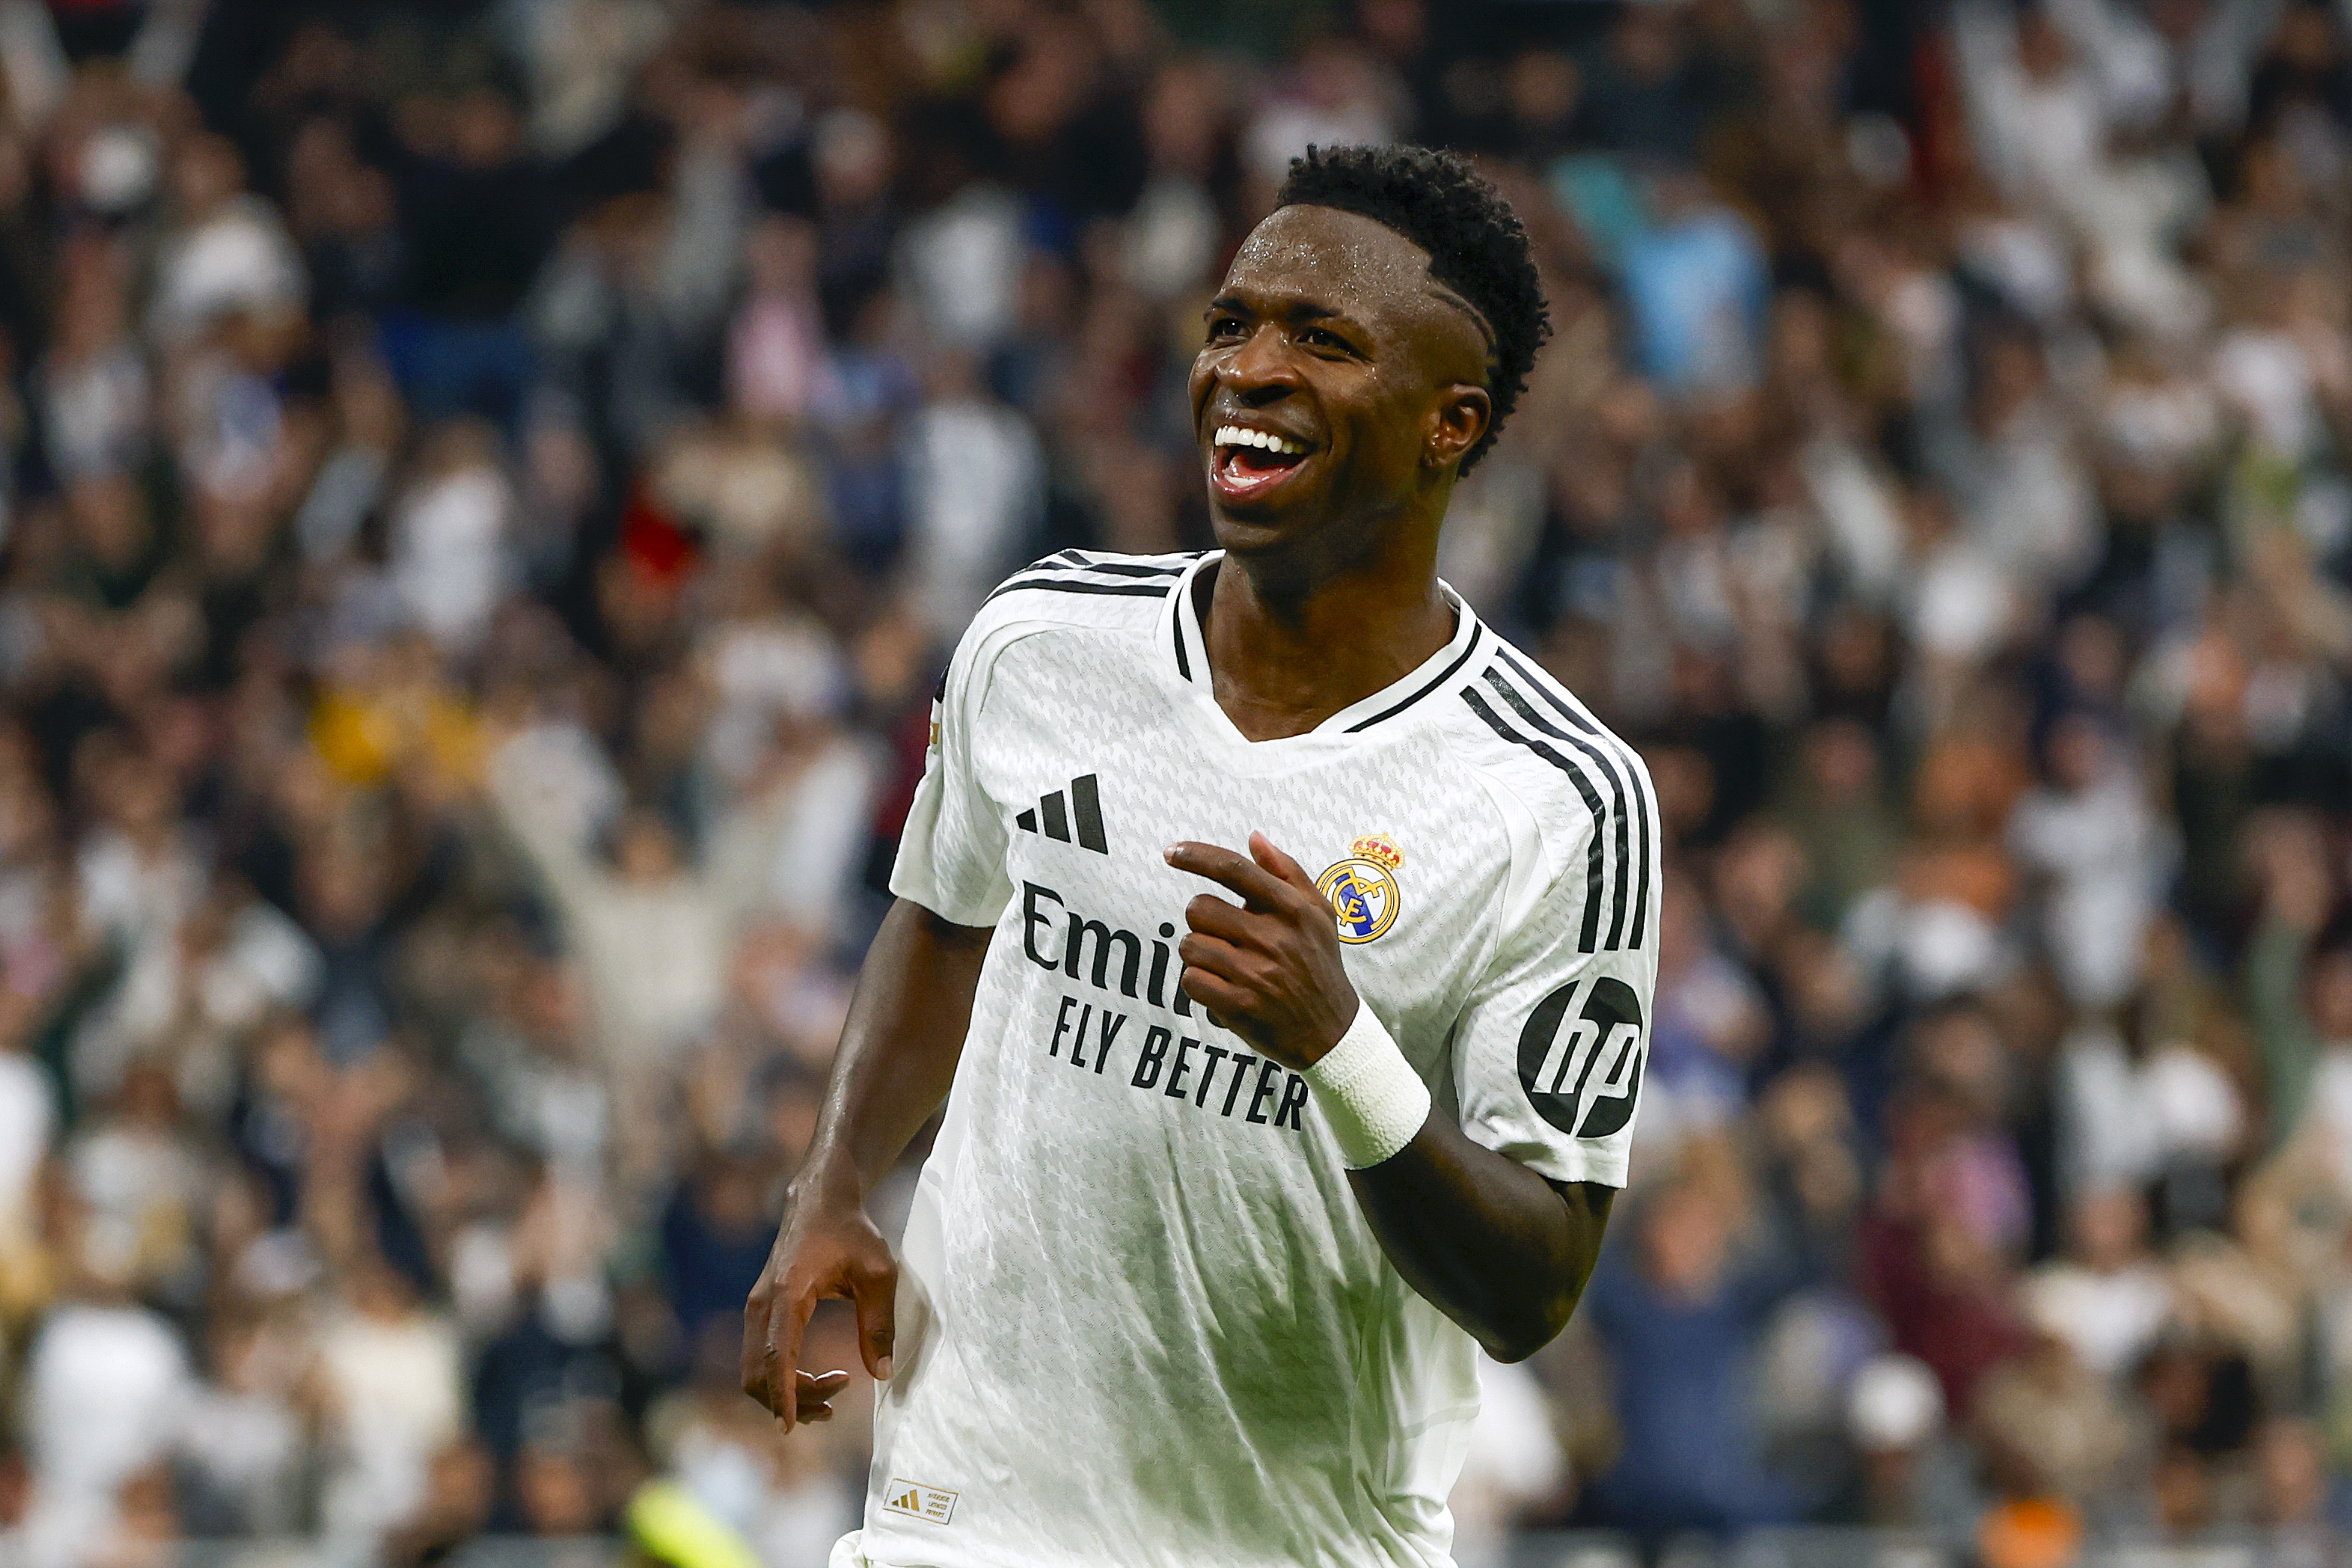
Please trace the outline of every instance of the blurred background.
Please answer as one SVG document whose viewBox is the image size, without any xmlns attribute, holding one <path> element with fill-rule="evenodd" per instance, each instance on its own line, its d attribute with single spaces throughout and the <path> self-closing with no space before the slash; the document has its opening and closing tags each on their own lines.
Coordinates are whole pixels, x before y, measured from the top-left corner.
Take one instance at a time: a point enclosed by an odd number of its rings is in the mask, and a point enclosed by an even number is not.
<svg viewBox="0 0 2352 1568">
<path fill-rule="evenodd" d="M 1654 1041 L 1631 1191 L 1578 1321 L 1530 1365 L 1496 1368 L 1457 1503 L 1465 1568 L 1503 1563 L 2237 1564 L 2332 1563 L 2352 1490 L 2352 7 L 2310 0 L 0 0 L 0 1563 L 16 1568 L 463 1562 L 604 1565 L 634 1550 L 693 1568 L 814 1568 L 860 1508 L 869 1396 L 787 1441 L 735 1391 L 740 1312 L 801 1152 L 921 756 L 930 685 L 972 606 L 1013 566 L 1061 546 L 1159 552 L 1210 543 L 1181 388 L 1209 288 L 1305 144 L 1412 138 L 1474 152 L 1520 207 L 1545 268 L 1558 332 L 1503 443 L 1455 498 L 1444 574 L 1646 753 L 1671 840 Z M 855 1366 L 846 1324 L 828 1309 L 811 1361 Z"/>
</svg>

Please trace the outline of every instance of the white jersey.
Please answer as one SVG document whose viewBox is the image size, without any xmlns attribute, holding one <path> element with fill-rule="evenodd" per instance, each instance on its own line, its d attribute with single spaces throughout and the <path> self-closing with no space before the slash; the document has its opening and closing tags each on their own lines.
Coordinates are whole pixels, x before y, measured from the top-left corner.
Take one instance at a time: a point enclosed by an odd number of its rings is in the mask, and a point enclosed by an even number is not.
<svg viewBox="0 0 2352 1568">
<path fill-rule="evenodd" d="M 1166 866 L 1162 847 L 1185 838 L 1242 848 L 1256 828 L 1315 873 L 1334 902 L 1352 984 L 1467 1135 L 1555 1181 L 1623 1184 L 1656 967 L 1660 855 L 1656 804 L 1639 757 L 1460 604 L 1451 643 L 1406 678 L 1296 737 L 1248 742 L 1213 700 L 1194 588 L 1217 555 L 1120 559 L 1066 552 L 1016 574 L 978 613 L 942 682 L 927 770 L 906 827 L 892 889 L 956 923 L 994 928 L 940 1136 L 923 1171 L 902 1249 L 895 1376 L 882 1393 L 864 1531 L 842 1542 L 835 1563 L 907 1568 L 1171 1568 L 1446 1563 L 1453 1530 L 1445 1504 L 1478 1400 L 1475 1342 L 1400 1279 L 1369 1230 L 1307 1081 L 1210 1023 L 1176 985 L 1186 901 L 1214 886 Z"/>
</svg>

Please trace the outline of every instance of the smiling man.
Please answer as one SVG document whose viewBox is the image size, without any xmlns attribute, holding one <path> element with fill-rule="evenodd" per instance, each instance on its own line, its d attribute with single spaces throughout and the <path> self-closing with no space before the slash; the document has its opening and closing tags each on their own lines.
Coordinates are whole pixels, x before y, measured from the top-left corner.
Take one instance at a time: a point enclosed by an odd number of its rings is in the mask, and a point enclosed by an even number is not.
<svg viewBox="0 0 2352 1568">
<path fill-rule="evenodd" d="M 938 696 L 931 752 L 892 882 L 899 900 L 868 955 L 816 1138 L 746 1320 L 744 1387 L 789 1424 L 827 1415 L 846 1374 L 800 1370 L 801 1334 L 818 1297 L 854 1298 L 867 1368 L 884 1381 L 865 1526 L 835 1550 L 835 1568 L 1444 1564 L 1453 1531 L 1445 1503 L 1477 1403 L 1476 1352 L 1524 1358 L 1563 1327 L 1589 1276 L 1625 1159 L 1644 1059 L 1658 921 L 1657 816 L 1642 763 L 1434 576 L 1437 536 L 1455 479 L 1490 447 L 1548 329 L 1527 237 L 1502 196 L 1455 158 L 1412 148 L 1349 148 L 1300 159 L 1209 310 L 1190 395 L 1220 552 L 1147 560 L 1064 552 L 1000 586 L 961 642 Z M 944 1100 L 947 1109 L 896 1261 L 864 1210 L 866 1195 Z"/>
</svg>

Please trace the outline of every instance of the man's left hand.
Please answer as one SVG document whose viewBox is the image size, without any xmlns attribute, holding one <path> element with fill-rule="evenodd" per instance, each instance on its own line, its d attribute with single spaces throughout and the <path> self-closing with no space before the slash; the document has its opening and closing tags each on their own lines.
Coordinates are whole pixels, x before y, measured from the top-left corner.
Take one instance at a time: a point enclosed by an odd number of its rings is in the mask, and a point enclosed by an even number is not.
<svg viewBox="0 0 2352 1568">
<path fill-rule="evenodd" d="M 1243 900 L 1239 906 L 1205 892 L 1191 900 L 1185 911 L 1190 931 L 1179 943 L 1182 989 L 1207 1010 L 1212 1022 L 1231 1030 L 1267 1057 L 1302 1071 L 1331 1048 L 1352 1023 L 1360 1002 L 1344 970 L 1333 910 L 1305 870 L 1261 833 L 1251 834 L 1249 858 L 1220 847 L 1187 840 L 1164 851 L 1169 865 L 1219 883 Z"/>
</svg>

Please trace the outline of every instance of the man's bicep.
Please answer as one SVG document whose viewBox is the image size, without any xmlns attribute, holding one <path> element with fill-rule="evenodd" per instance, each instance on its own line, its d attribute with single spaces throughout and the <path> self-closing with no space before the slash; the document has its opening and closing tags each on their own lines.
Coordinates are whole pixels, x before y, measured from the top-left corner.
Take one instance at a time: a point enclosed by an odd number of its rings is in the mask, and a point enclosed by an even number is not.
<svg viewBox="0 0 2352 1568">
<path fill-rule="evenodd" d="M 901 897 L 898 902 L 908 907 L 909 919 L 919 922 L 927 937 L 944 950 L 984 954 L 994 934 L 993 924 L 976 925 L 954 920 L 919 901 Z"/>
<path fill-rule="evenodd" d="M 1587 1245 L 1596 1248 L 1608 1223 L 1619 1188 L 1602 1183 L 1587 1181 L 1572 1182 L 1544 1178 L 1568 1208 L 1572 1226 L 1585 1237 Z"/>
</svg>

